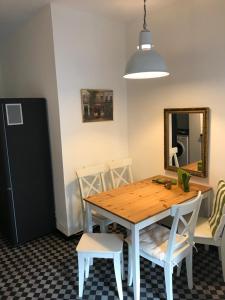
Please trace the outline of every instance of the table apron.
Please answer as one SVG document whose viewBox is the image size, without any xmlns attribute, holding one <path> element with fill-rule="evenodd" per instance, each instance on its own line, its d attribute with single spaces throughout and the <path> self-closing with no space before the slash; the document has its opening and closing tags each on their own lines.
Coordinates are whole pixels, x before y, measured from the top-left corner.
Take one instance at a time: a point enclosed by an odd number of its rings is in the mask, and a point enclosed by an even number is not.
<svg viewBox="0 0 225 300">
<path fill-rule="evenodd" d="M 140 230 L 160 220 L 169 216 L 170 214 L 170 209 L 168 209 L 162 212 L 148 218 L 140 222 L 136 223 L 135 224 L 124 219 L 99 207 L 89 203 L 87 203 L 90 209 L 95 211 L 105 217 L 121 225 L 130 230 L 131 230 L 134 225 L 138 230 Z"/>
<path fill-rule="evenodd" d="M 136 224 L 134 224 L 137 229 L 140 230 L 157 222 L 169 216 L 170 216 L 170 209 L 168 209 L 164 211 L 148 218 Z"/>
<path fill-rule="evenodd" d="M 134 225 L 138 230 L 140 230 L 169 216 L 170 216 L 170 209 L 168 209 L 162 212 L 157 214 L 137 223 L 133 223 L 120 217 L 93 204 L 87 202 L 86 204 L 87 204 L 90 209 L 95 211 L 109 219 L 121 225 L 130 230 L 131 230 Z M 210 192 L 205 192 L 207 193 L 203 193 L 203 199 L 209 198 L 208 199 L 207 204 L 206 202 L 207 215 L 210 215 Z"/>
<path fill-rule="evenodd" d="M 87 204 L 91 210 L 93 210 L 105 217 L 121 225 L 130 230 L 131 230 L 131 223 L 128 221 L 116 215 L 94 205 L 87 202 Z"/>
</svg>

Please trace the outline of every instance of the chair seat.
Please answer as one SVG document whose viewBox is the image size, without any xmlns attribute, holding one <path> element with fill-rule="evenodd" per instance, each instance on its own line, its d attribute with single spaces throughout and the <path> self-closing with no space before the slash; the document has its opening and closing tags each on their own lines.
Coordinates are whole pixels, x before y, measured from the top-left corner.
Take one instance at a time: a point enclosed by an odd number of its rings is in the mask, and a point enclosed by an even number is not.
<svg viewBox="0 0 225 300">
<path fill-rule="evenodd" d="M 211 229 L 208 218 L 199 217 L 197 222 L 195 230 L 194 237 L 207 238 L 208 238 L 212 239 L 213 237 Z"/>
<path fill-rule="evenodd" d="M 140 249 L 146 253 L 147 254 L 160 260 L 164 260 L 166 254 L 168 243 L 170 233 L 169 229 L 163 226 L 156 224 L 151 225 L 153 226 L 148 227 L 148 230 L 142 231 L 140 235 Z M 188 243 L 177 249 L 174 253 L 174 257 L 175 257 L 185 250 L 185 248 L 189 247 Z M 187 238 L 178 234 L 176 236 L 176 242 L 179 243 L 183 242 L 188 239 Z"/>
<path fill-rule="evenodd" d="M 119 298 L 121 300 L 123 299 L 123 295 L 121 274 L 123 278 L 123 270 L 124 272 L 123 263 L 123 241 L 119 236 L 115 234 L 103 233 L 84 233 L 81 238 L 76 248 L 78 256 L 78 263 L 79 285 L 79 298 L 82 298 L 83 293 L 84 281 L 84 274 L 87 279 L 89 275 L 89 268 L 92 258 L 98 258 L 113 259 L 114 268 L 116 281 L 118 290 Z M 122 269 L 122 274 L 120 273 Z"/>
<path fill-rule="evenodd" d="M 167 249 L 170 232 L 170 230 L 169 229 L 156 223 L 153 224 L 141 230 L 140 233 L 139 239 L 140 245 L 140 249 L 148 255 L 152 256 L 161 261 L 165 259 L 165 256 Z M 174 253 L 174 257 L 175 257 L 185 250 L 185 248 L 189 247 L 188 243 L 182 247 L 178 248 Z M 177 234 L 176 237 L 176 243 L 180 243 L 186 240 L 186 237 L 180 236 L 182 235 Z M 126 242 L 130 244 L 131 244 L 131 236 L 130 236 L 126 238 Z"/>
<path fill-rule="evenodd" d="M 117 234 L 101 233 L 87 233 L 83 234 L 76 249 L 77 252 L 88 252 L 108 253 L 115 252 L 121 252 L 123 247 L 123 242 L 122 238 L 118 235 Z"/>
</svg>

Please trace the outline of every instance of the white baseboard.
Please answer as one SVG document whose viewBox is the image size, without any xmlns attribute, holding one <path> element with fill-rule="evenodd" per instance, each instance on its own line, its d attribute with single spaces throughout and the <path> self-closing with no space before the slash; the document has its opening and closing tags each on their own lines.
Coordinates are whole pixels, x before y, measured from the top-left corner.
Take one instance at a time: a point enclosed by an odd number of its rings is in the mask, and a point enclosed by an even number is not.
<svg viewBox="0 0 225 300">
<path fill-rule="evenodd" d="M 70 227 L 68 228 L 63 225 L 64 224 L 59 223 L 58 222 L 56 226 L 58 230 L 62 232 L 62 233 L 68 237 L 78 233 L 84 230 L 82 229 L 84 228 Z"/>
<path fill-rule="evenodd" d="M 69 237 L 70 235 L 68 231 L 68 228 L 63 225 L 59 223 L 57 223 L 56 226 L 56 228 L 60 231 L 65 235 Z"/>
<path fill-rule="evenodd" d="M 75 227 L 77 228 L 71 227 L 68 229 L 69 235 L 70 236 L 78 233 L 84 230 L 82 229 L 84 228 L 79 228 Z"/>
</svg>

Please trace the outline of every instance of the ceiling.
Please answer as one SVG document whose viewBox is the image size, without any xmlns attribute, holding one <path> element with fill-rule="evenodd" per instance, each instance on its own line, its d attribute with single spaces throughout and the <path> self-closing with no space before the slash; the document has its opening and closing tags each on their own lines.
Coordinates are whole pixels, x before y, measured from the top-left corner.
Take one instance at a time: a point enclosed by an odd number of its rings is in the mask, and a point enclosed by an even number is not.
<svg viewBox="0 0 225 300">
<path fill-rule="evenodd" d="M 73 5 L 77 10 L 91 12 L 96 13 L 114 18 L 122 21 L 127 22 L 137 17 L 139 13 L 143 12 L 143 0 L 74 0 L 64 0 L 64 2 L 66 1 Z M 158 0 L 148 0 L 152 2 L 160 1 Z M 62 0 L 54 0 L 57 2 L 62 2 Z"/>
<path fill-rule="evenodd" d="M 98 13 L 103 15 L 112 17 L 121 21 L 129 22 L 143 15 L 143 6 L 144 0 L 51 0 L 54 2 L 63 3 L 68 2 L 74 6 L 78 10 L 91 12 Z M 161 8 L 169 5 L 179 0 L 146 0 L 148 12 L 155 8 Z"/>
<path fill-rule="evenodd" d="M 0 38 L 9 33 L 16 28 L 19 24 L 27 19 L 37 12 L 40 8 L 52 1 L 50 0 L 0 0 Z"/>
<path fill-rule="evenodd" d="M 0 38 L 8 34 L 16 28 L 22 22 L 29 18 L 44 6 L 51 2 L 63 3 L 68 2 L 74 6 L 78 10 L 92 12 L 101 14 L 115 18 L 122 21 L 127 22 L 142 15 L 143 9 L 143 0 L 0 0 Z M 174 0 L 154 0 L 150 0 L 146 3 L 152 7 L 171 4 Z"/>
</svg>

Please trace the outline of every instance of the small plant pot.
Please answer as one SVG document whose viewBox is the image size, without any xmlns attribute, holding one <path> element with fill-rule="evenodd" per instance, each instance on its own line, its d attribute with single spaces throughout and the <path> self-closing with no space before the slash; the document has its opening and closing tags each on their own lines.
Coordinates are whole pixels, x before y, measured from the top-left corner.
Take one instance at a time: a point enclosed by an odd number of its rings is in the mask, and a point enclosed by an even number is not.
<svg viewBox="0 0 225 300">
<path fill-rule="evenodd" d="M 185 173 L 183 174 L 182 175 L 183 186 L 183 190 L 184 192 L 188 192 L 190 191 L 189 182 L 191 176 L 189 175 L 191 174 Z"/>
<path fill-rule="evenodd" d="M 190 191 L 189 182 L 191 177 L 190 173 L 189 173 L 184 170 L 180 168 L 177 170 L 178 176 L 178 186 L 182 187 L 182 188 L 184 192 L 188 192 Z"/>
</svg>

